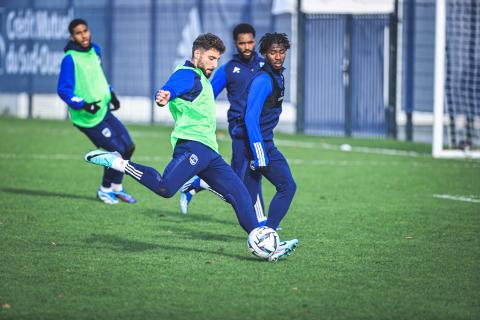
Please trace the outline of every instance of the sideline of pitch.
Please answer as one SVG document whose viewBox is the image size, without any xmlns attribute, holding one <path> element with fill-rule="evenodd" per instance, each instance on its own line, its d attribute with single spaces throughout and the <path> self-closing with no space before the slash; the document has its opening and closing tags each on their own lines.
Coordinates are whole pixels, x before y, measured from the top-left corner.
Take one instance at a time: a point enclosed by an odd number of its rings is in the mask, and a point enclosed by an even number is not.
<svg viewBox="0 0 480 320">
<path fill-rule="evenodd" d="M 434 198 L 443 199 L 449 200 L 466 202 L 475 203 L 480 203 L 480 199 L 478 199 L 474 196 L 461 196 L 457 195 L 439 194 L 434 194 L 433 196 Z"/>
</svg>

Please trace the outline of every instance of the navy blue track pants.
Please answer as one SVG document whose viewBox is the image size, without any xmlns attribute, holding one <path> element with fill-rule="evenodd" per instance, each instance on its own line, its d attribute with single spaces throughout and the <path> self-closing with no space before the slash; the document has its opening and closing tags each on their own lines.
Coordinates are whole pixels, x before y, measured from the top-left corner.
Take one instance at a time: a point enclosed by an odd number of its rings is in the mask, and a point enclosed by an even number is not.
<svg viewBox="0 0 480 320">
<path fill-rule="evenodd" d="M 270 203 L 266 226 L 276 229 L 286 214 L 290 206 L 296 191 L 296 184 L 291 173 L 288 163 L 282 153 L 276 147 L 273 141 L 265 141 L 264 143 L 269 162 L 268 166 L 264 169 L 260 170 L 251 170 L 250 166 L 250 162 L 253 158 L 248 139 L 244 139 L 232 138 L 232 159 L 231 164 L 233 169 L 243 182 L 247 189 L 254 205 L 263 207 L 263 199 L 261 185 L 263 176 L 275 186 L 276 192 Z"/>
<path fill-rule="evenodd" d="M 129 160 L 135 150 L 135 146 L 126 128 L 111 112 L 107 112 L 105 118 L 96 126 L 90 128 L 86 128 L 75 126 L 86 135 L 96 147 L 104 149 L 111 152 L 116 151 L 121 154 L 123 158 Z M 105 168 L 102 180 L 102 186 L 109 188 L 112 183 L 121 184 L 123 177 L 123 173 Z"/>
<path fill-rule="evenodd" d="M 213 190 L 230 203 L 235 211 L 238 220 L 243 229 L 248 233 L 259 225 L 247 190 L 241 180 L 219 154 L 207 146 L 197 141 L 185 140 L 179 140 L 176 145 L 174 150 L 172 159 L 167 166 L 162 175 L 154 168 L 135 163 L 130 161 L 125 170 L 126 174 L 131 176 L 143 185 L 159 195 L 166 198 L 172 197 L 181 187 L 186 182 L 193 176 L 197 175 L 209 184 Z"/>
</svg>

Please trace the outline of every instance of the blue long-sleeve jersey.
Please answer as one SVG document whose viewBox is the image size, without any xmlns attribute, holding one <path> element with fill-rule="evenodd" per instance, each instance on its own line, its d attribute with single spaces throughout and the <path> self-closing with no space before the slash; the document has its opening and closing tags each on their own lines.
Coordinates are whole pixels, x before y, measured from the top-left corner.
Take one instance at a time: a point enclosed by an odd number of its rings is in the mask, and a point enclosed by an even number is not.
<svg viewBox="0 0 480 320">
<path fill-rule="evenodd" d="M 80 109 L 84 106 L 85 102 L 83 98 L 75 95 L 74 93 L 75 87 L 75 71 L 73 59 L 71 55 L 66 55 L 62 60 L 59 78 L 57 86 L 57 92 L 61 99 L 70 107 L 74 109 Z M 69 50 L 84 51 L 90 50 L 90 48 L 86 49 L 83 48 L 74 42 L 73 41 L 69 41 L 64 49 L 65 52 Z M 93 43 L 91 45 L 94 49 L 100 60 L 101 58 L 101 50 L 99 46 Z"/>
<path fill-rule="evenodd" d="M 170 91 L 170 101 L 178 97 L 188 101 L 193 101 L 201 93 L 202 89 L 201 81 L 199 75 L 192 70 L 188 69 L 179 69 L 171 75 L 165 84 L 160 90 Z M 184 62 L 184 66 L 195 68 L 195 66 L 189 61 Z"/>
<path fill-rule="evenodd" d="M 243 60 L 239 54 L 235 54 L 231 60 L 219 67 L 215 73 L 211 81 L 215 97 L 219 95 L 225 87 L 227 90 L 227 96 L 230 106 L 227 115 L 229 122 L 240 119 L 243 119 L 245 112 L 245 89 L 259 69 L 264 65 L 265 60 L 254 51 L 252 58 L 248 61 Z"/>
<path fill-rule="evenodd" d="M 268 161 L 267 153 L 263 142 L 272 141 L 274 136 L 273 131 L 278 124 L 280 115 L 282 111 L 282 106 L 284 86 L 283 69 L 279 71 L 274 70 L 268 63 L 255 76 L 247 89 L 246 109 L 244 121 L 251 149 L 257 166 L 268 166 Z M 276 80 L 276 84 L 272 83 Z"/>
</svg>

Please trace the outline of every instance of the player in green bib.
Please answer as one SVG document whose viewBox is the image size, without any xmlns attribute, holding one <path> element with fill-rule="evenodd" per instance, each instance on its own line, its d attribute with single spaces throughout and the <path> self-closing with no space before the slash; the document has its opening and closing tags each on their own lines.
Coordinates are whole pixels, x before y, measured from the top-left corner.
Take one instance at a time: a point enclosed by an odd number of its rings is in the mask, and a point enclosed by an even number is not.
<svg viewBox="0 0 480 320">
<path fill-rule="evenodd" d="M 62 99 L 68 106 L 69 115 L 73 125 L 86 135 L 97 146 L 106 150 L 119 152 L 126 159 L 130 159 L 134 151 L 135 146 L 127 130 L 123 125 L 109 110 L 109 104 L 113 106 L 113 110 L 119 109 L 120 103 L 115 94 L 110 88 L 101 65 L 101 54 L 99 46 L 91 42 L 91 35 L 86 21 L 82 19 L 75 19 L 69 24 L 70 40 L 65 48 L 65 55 L 62 61 L 57 92 Z M 97 198 L 108 204 L 116 204 L 121 200 L 128 203 L 135 203 L 136 199 L 124 191 L 122 184 L 123 174 L 112 170 L 105 169 L 102 182 L 97 192 Z"/>
<path fill-rule="evenodd" d="M 243 183 L 221 156 L 218 152 L 218 147 L 215 134 L 216 128 L 216 109 L 212 87 L 209 78 L 218 64 L 218 60 L 225 50 L 222 40 L 213 34 L 208 33 L 199 36 L 193 43 L 192 54 L 192 59 L 177 67 L 175 71 L 164 86 L 156 94 L 156 102 L 160 107 L 168 104 L 175 124 L 171 136 L 171 142 L 174 149 L 172 159 L 162 174 L 153 168 L 123 159 L 119 154 L 96 149 L 85 156 L 85 160 L 91 163 L 108 167 L 127 174 L 155 193 L 166 198 L 170 198 L 179 190 L 181 186 L 193 176 L 197 175 L 205 181 L 226 201 L 231 204 L 235 211 L 238 220 L 243 229 L 248 233 L 259 226 L 250 196 Z M 271 262 L 290 254 L 297 245 L 297 240 L 287 241 L 288 245 L 280 246 L 274 254 L 268 258 Z"/>
</svg>

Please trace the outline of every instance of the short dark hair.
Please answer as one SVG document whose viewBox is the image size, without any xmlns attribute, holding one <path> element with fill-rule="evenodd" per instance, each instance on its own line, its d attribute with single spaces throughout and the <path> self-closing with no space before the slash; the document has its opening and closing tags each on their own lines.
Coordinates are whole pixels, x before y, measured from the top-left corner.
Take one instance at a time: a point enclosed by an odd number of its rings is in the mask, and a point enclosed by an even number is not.
<svg viewBox="0 0 480 320">
<path fill-rule="evenodd" d="M 197 49 L 201 48 L 205 50 L 207 50 L 214 49 L 218 51 L 222 54 L 225 52 L 225 46 L 222 40 L 217 36 L 211 33 L 205 33 L 207 34 L 202 34 L 197 37 L 193 43 L 192 50 L 192 55 L 193 57 L 193 52 Z"/>
<path fill-rule="evenodd" d="M 88 26 L 87 22 L 84 19 L 79 18 L 72 20 L 69 24 L 68 29 L 70 34 L 73 35 L 74 29 L 77 26 L 82 24 L 88 27 Z"/>
<path fill-rule="evenodd" d="M 288 38 L 286 34 L 284 33 L 278 33 L 274 32 L 276 33 L 266 33 L 260 40 L 260 46 L 259 50 L 262 55 L 266 54 L 270 47 L 274 44 L 282 45 L 287 51 L 290 47 L 290 43 Z"/>
<path fill-rule="evenodd" d="M 252 34 L 254 38 L 256 34 L 256 32 L 253 26 L 247 23 L 239 23 L 233 30 L 233 38 L 235 42 L 238 38 L 238 35 L 241 34 Z"/>
</svg>

